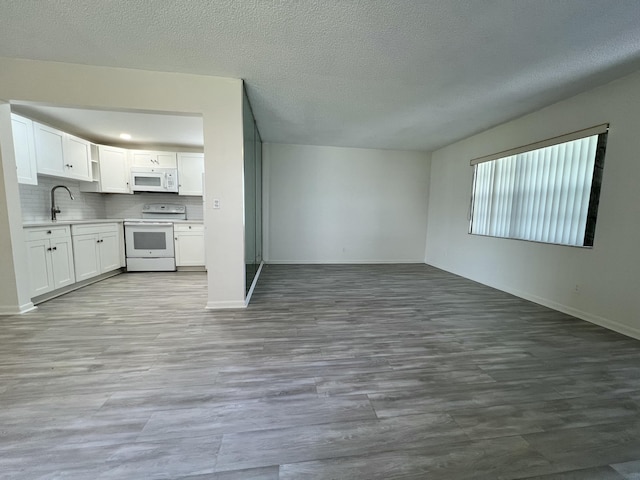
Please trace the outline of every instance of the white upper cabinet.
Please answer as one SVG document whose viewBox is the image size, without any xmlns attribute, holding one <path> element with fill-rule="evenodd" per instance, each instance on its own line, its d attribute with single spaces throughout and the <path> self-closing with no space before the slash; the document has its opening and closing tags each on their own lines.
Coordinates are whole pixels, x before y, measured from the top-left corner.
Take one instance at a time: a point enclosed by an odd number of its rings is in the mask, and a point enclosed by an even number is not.
<svg viewBox="0 0 640 480">
<path fill-rule="evenodd" d="M 11 115 L 12 127 L 12 131 L 17 171 L 18 182 L 24 184 L 37 185 L 37 175 L 36 152 L 33 122 L 29 119 L 13 114 Z"/>
<path fill-rule="evenodd" d="M 83 181 L 92 181 L 90 142 L 80 138 L 65 133 L 64 154 L 64 165 L 66 176 Z"/>
<path fill-rule="evenodd" d="M 151 151 L 141 150 L 131 150 L 132 166 L 139 167 L 150 167 L 173 168 L 177 168 L 176 152 Z"/>
<path fill-rule="evenodd" d="M 62 177 L 66 176 L 64 165 L 64 132 L 33 121 L 36 148 L 37 172 L 41 174 Z"/>
<path fill-rule="evenodd" d="M 99 145 L 98 150 L 99 167 L 100 173 L 101 192 L 110 193 L 131 193 L 129 185 L 130 171 L 128 157 L 128 151 L 122 148 Z"/>
<path fill-rule="evenodd" d="M 36 152 L 37 170 L 40 174 L 74 179 L 84 181 L 92 181 L 91 173 L 90 142 L 45 125 L 33 121 Z"/>
<path fill-rule="evenodd" d="M 94 159 L 94 181 L 90 184 L 80 184 L 80 190 L 85 191 L 103 193 L 115 193 L 128 194 L 132 193 L 129 184 L 130 171 L 129 162 L 128 150 L 121 148 L 102 145 L 93 145 Z"/>
<path fill-rule="evenodd" d="M 179 195 L 203 196 L 204 153 L 177 153 L 179 191 Z"/>
</svg>

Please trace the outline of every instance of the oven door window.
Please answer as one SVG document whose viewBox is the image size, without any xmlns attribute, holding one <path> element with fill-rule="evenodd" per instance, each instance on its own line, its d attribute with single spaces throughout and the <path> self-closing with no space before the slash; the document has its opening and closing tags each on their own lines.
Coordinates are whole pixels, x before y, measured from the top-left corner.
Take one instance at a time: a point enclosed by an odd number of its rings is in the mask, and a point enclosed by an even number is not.
<svg viewBox="0 0 640 480">
<path fill-rule="evenodd" d="M 163 250 L 167 249 L 167 234 L 164 232 L 149 232 L 139 231 L 137 232 L 133 232 L 133 245 L 135 250 Z"/>
</svg>

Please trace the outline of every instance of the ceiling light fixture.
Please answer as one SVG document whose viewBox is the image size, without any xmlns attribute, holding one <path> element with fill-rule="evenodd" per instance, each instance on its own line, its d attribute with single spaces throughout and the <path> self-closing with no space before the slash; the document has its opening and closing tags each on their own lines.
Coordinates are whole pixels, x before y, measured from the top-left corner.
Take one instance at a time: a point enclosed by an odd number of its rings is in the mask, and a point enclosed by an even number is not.
<svg viewBox="0 0 640 480">
<path fill-rule="evenodd" d="M 122 133 L 119 135 L 121 139 L 126 140 L 131 140 L 132 136 L 130 134 L 126 133 Z"/>
</svg>

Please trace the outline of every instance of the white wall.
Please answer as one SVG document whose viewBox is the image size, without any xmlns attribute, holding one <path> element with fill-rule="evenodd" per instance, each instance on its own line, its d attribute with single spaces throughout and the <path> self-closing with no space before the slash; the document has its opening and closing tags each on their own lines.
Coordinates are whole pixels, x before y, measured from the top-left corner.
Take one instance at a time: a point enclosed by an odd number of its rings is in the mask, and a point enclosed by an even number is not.
<svg viewBox="0 0 640 480">
<path fill-rule="evenodd" d="M 422 262 L 424 258 L 430 161 L 428 154 L 416 152 L 296 145 L 270 144 L 263 145 L 264 160 L 265 258 L 270 263 L 363 263 L 386 262 Z"/>
<path fill-rule="evenodd" d="M 13 140 L 11 126 L 10 107 L 8 103 L 0 101 L 0 315 L 23 313 L 34 308 L 30 298 L 29 273 L 27 258 L 27 251 L 23 229 Z"/>
<path fill-rule="evenodd" d="M 426 263 L 630 335 L 640 337 L 640 77 L 639 72 L 454 144 L 433 153 L 427 237 Z M 586 249 L 468 235 L 468 216 L 472 170 L 468 163 L 470 159 L 530 143 L 606 122 L 610 125 L 594 248 Z"/>
<path fill-rule="evenodd" d="M 203 115 L 205 166 L 205 189 L 209 197 L 221 199 L 222 208 L 214 211 L 212 202 L 208 202 L 204 211 L 206 230 L 205 243 L 208 266 L 208 308 L 245 307 L 243 196 L 243 175 L 242 80 L 208 76 L 183 74 L 16 59 L 0 58 L 0 100 L 30 102 L 84 108 L 160 111 Z M 7 127 L 3 121 L 0 125 L 0 146 L 5 170 L 13 167 L 15 176 L 15 162 L 12 154 L 4 155 L 4 150 L 12 150 L 12 141 L 6 137 Z M 16 274 L 0 277 L 0 291 L 10 288 L 28 292 L 28 279 Z M 8 212 L 20 211 L 19 197 L 16 183 L 14 191 L 0 188 L 0 207 L 6 199 Z M 0 231 L 7 228 L 13 232 L 22 227 L 3 214 L 4 206 L 0 210 Z M 14 241 L 7 235 L 0 235 L 0 249 L 12 249 Z M 23 270 L 12 264 L 9 258 L 2 258 L 2 270 L 17 272 Z M 15 257 L 25 259 L 22 265 L 26 265 L 26 248 Z M 7 307 L 15 310 L 19 305 Z"/>
</svg>

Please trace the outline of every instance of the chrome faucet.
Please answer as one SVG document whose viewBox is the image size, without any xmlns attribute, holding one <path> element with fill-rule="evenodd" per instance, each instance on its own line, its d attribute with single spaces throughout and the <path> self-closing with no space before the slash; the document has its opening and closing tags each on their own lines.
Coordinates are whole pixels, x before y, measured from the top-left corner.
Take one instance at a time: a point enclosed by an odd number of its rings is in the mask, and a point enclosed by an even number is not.
<svg viewBox="0 0 640 480">
<path fill-rule="evenodd" d="M 59 207 L 55 206 L 55 190 L 59 188 L 66 189 L 72 201 L 74 197 L 68 187 L 61 185 L 56 185 L 51 190 L 51 221 L 55 223 L 57 219 L 56 217 L 57 213 L 60 213 L 61 211 Z"/>
</svg>

